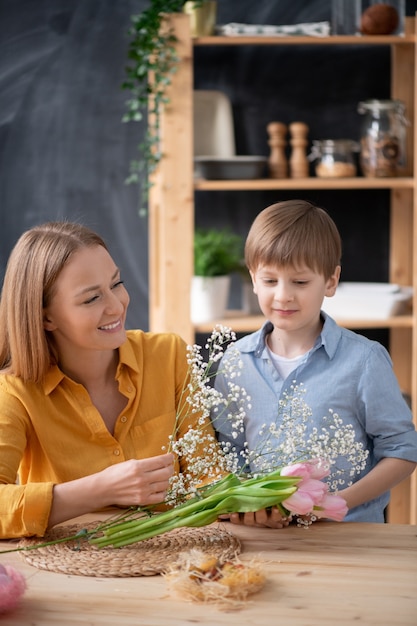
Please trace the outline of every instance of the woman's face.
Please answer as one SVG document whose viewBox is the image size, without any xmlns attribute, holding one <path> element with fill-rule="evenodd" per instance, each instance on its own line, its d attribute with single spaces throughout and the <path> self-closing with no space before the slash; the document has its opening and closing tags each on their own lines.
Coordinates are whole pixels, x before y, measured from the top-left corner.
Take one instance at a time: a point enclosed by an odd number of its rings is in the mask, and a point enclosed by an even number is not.
<svg viewBox="0 0 417 626">
<path fill-rule="evenodd" d="M 120 278 L 120 272 L 109 253 L 100 245 L 80 249 L 70 257 L 68 262 L 61 272 L 55 284 L 54 294 L 50 303 L 44 310 L 44 328 L 52 333 L 60 356 L 65 356 L 65 351 L 90 350 L 115 350 L 126 340 L 125 325 L 126 313 L 129 302 L 129 296 Z"/>
</svg>

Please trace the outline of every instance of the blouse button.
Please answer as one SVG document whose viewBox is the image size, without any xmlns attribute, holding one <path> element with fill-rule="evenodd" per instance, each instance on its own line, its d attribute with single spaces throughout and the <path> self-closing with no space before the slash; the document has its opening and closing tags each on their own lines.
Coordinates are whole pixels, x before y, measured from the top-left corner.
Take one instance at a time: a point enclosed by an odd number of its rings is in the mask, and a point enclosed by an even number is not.
<svg viewBox="0 0 417 626">
<path fill-rule="evenodd" d="M 133 387 L 131 386 L 130 385 L 127 389 L 127 390 L 130 394 L 133 390 Z"/>
<path fill-rule="evenodd" d="M 127 421 L 128 418 L 126 416 L 122 416 L 120 420 L 122 423 L 128 422 Z"/>
<path fill-rule="evenodd" d="M 120 451 L 119 449 L 115 449 L 114 451 L 114 455 L 118 456 L 120 455 Z"/>
</svg>

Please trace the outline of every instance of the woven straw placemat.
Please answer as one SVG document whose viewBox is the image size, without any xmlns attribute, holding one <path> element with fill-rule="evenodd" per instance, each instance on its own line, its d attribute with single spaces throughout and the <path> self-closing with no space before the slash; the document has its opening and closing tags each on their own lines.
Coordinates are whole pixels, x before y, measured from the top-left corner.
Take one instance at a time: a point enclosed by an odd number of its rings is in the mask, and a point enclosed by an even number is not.
<svg viewBox="0 0 417 626">
<path fill-rule="evenodd" d="M 180 528 L 150 539 L 121 548 L 106 547 L 98 548 L 84 540 L 75 540 L 20 552 L 24 560 L 31 565 L 40 569 L 67 574 L 101 577 L 129 577 L 154 575 L 166 572 L 177 560 L 181 552 L 185 552 L 195 548 L 214 556 L 227 560 L 240 553 L 241 547 L 240 541 L 222 526 L 207 526 L 200 528 Z M 19 547 L 29 547 L 45 541 L 50 541 L 74 535 L 83 528 L 91 529 L 98 524 L 60 526 L 53 529 L 42 539 L 22 539 L 19 543 Z"/>
</svg>

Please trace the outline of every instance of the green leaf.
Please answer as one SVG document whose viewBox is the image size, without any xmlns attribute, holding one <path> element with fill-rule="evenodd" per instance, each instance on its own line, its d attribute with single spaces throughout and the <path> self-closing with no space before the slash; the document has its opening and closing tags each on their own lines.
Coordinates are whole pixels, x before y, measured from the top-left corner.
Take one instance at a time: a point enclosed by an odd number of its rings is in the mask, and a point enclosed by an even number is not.
<svg viewBox="0 0 417 626">
<path fill-rule="evenodd" d="M 219 230 L 215 229 L 197 229 L 194 238 L 194 274 L 197 276 L 219 276 L 226 275 L 241 268 L 243 254 L 243 241 L 240 236 L 226 229 Z"/>
</svg>

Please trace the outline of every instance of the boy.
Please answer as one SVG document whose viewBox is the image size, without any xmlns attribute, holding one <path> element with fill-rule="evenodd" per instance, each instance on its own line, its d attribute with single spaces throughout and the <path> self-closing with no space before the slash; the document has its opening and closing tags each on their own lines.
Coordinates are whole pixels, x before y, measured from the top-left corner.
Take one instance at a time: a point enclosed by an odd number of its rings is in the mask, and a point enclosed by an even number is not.
<svg viewBox="0 0 417 626">
<path fill-rule="evenodd" d="M 331 411 L 353 427 L 356 438 L 369 453 L 365 468 L 352 478 L 354 484 L 339 490 L 349 509 L 345 521 L 384 522 L 384 511 L 388 503 L 390 489 L 410 475 L 417 464 L 417 436 L 410 412 L 399 388 L 388 353 L 382 345 L 341 327 L 321 309 L 323 299 L 334 295 L 340 278 L 341 242 L 336 225 L 324 210 L 302 200 L 278 202 L 258 214 L 249 232 L 245 247 L 245 259 L 262 312 L 267 320 L 261 329 L 236 342 L 244 366 L 239 382 L 251 397 L 251 408 L 247 411 L 243 431 L 236 434 L 226 416 L 212 419 L 220 441 L 239 452 L 245 449 L 258 450 L 263 443 L 262 428 L 276 422 L 279 403 L 297 386 L 302 385 L 305 403 L 311 408 L 310 427 L 321 428 L 323 417 Z M 282 528 L 279 514 L 274 510 L 265 521 L 265 514 L 246 514 L 245 523 Z M 224 392 L 227 383 L 222 369 L 216 377 L 216 388 Z M 236 514 L 229 519 L 236 523 L 243 519 Z"/>
</svg>

